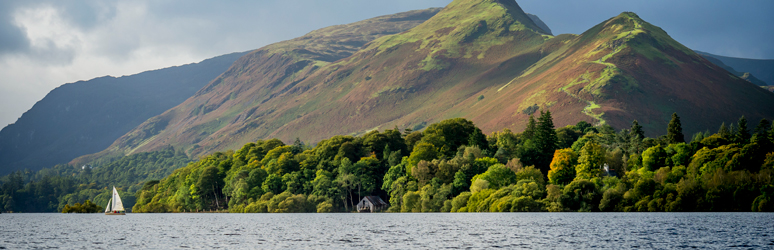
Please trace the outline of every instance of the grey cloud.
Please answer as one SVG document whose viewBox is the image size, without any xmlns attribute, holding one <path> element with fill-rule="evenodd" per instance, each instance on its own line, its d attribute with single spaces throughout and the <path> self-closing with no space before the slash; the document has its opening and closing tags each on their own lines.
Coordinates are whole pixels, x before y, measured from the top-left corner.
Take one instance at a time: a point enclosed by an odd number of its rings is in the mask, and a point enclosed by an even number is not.
<svg viewBox="0 0 774 250">
<path fill-rule="evenodd" d="M 13 23 L 13 17 L 12 15 L 16 5 L 16 1 L 0 1 L 0 55 L 16 52 L 21 52 L 29 48 L 29 41 L 25 33 Z"/>
</svg>

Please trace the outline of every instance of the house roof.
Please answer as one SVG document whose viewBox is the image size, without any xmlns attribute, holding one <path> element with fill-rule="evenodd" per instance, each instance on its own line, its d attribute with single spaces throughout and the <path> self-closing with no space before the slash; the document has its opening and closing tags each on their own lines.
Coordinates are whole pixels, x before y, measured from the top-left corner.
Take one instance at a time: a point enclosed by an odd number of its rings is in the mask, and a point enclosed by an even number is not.
<svg viewBox="0 0 774 250">
<path fill-rule="evenodd" d="M 378 205 L 376 206 L 383 205 L 388 205 L 387 203 L 383 201 L 380 197 L 376 196 L 365 196 L 362 201 L 367 201 L 374 205 Z"/>
</svg>

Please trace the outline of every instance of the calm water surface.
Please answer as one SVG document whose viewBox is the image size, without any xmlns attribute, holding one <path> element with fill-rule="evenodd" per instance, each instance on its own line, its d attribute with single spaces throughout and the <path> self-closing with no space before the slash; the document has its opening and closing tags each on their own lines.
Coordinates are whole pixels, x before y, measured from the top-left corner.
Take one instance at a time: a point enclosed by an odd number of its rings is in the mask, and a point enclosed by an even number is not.
<svg viewBox="0 0 774 250">
<path fill-rule="evenodd" d="M 476 214 L 128 214 L 124 216 L 107 216 L 100 214 L 0 214 L 0 249 L 189 249 L 357 249 L 476 249 L 480 248 L 533 249 L 634 248 L 657 249 L 696 248 L 725 249 L 774 249 L 774 213 L 490 213 Z"/>
</svg>

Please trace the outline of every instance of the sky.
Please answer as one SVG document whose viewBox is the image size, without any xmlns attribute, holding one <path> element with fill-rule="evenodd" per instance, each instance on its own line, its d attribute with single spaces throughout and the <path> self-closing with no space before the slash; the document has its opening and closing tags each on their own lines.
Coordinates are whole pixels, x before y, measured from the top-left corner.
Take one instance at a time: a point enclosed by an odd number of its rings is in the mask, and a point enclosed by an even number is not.
<svg viewBox="0 0 774 250">
<path fill-rule="evenodd" d="M 411 10 L 446 6 L 451 0 L 263 0 L 257 1 L 145 0 L 1 0 L 0 5 L 0 127 L 12 123 L 51 90 L 63 84 L 109 75 L 116 76 L 130 75 L 150 70 L 196 62 L 227 53 L 253 50 L 272 43 L 294 38 L 316 29 L 332 25 L 349 23 L 377 16 Z M 579 34 L 599 23 L 624 11 L 633 11 L 646 21 L 661 27 L 677 40 L 690 48 L 724 56 L 774 60 L 774 17 L 770 13 L 774 8 L 774 1 L 766 0 L 661 0 L 639 1 L 601 0 L 518 0 L 519 5 L 527 12 L 537 15 L 550 27 L 554 34 L 570 33 Z"/>
</svg>

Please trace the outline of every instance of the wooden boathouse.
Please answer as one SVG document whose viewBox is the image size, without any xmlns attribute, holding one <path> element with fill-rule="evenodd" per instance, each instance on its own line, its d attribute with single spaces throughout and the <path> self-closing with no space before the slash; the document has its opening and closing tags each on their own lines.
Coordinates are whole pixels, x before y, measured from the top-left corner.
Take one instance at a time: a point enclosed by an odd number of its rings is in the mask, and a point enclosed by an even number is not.
<svg viewBox="0 0 774 250">
<path fill-rule="evenodd" d="M 386 209 L 390 206 L 379 197 L 377 196 L 366 196 L 358 203 L 356 207 L 358 212 L 378 212 Z"/>
</svg>

